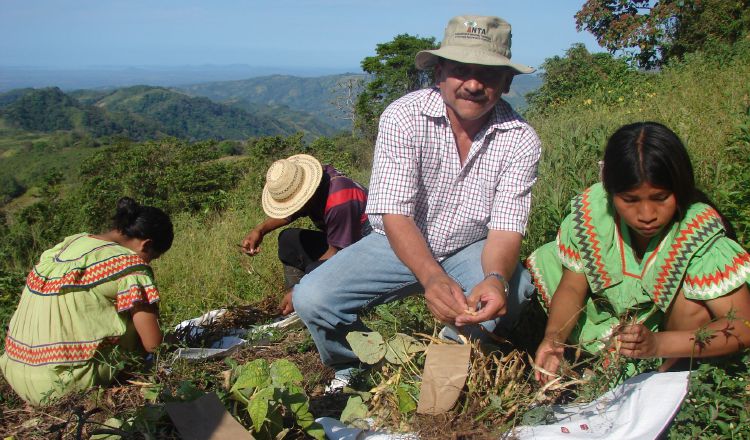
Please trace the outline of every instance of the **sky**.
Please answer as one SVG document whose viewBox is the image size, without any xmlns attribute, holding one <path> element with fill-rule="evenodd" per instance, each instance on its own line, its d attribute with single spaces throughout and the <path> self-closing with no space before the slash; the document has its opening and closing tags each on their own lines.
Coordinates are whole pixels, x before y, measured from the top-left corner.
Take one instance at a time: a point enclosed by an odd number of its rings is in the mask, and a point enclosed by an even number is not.
<svg viewBox="0 0 750 440">
<path fill-rule="evenodd" d="M 573 43 L 583 42 L 591 52 L 603 51 L 589 33 L 576 31 L 573 15 L 582 7 L 582 0 L 244 0 L 0 0 L 0 66 L 75 68 L 111 66 L 175 66 L 236 65 L 325 68 L 329 70 L 358 71 L 362 59 L 375 54 L 375 46 L 403 33 L 442 40 L 445 25 L 452 16 L 464 14 L 497 15 L 512 23 L 512 60 L 538 68 L 547 57 L 562 55 Z"/>
</svg>

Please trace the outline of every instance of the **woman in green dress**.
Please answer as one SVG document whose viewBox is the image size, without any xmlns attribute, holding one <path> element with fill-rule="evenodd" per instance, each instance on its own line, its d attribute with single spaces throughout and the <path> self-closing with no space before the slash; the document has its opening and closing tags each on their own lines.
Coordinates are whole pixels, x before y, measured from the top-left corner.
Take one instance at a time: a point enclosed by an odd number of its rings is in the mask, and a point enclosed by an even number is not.
<svg viewBox="0 0 750 440">
<path fill-rule="evenodd" d="M 167 214 L 157 208 L 139 205 L 132 199 L 125 197 L 118 201 L 111 230 L 97 235 L 82 233 L 71 236 L 42 254 L 39 261 L 29 273 L 18 307 L 10 321 L 5 342 L 5 351 L 0 358 L 0 369 L 11 386 L 23 399 L 35 406 L 44 404 L 71 391 L 109 384 L 117 372 L 117 366 L 126 351 L 152 352 L 163 341 L 157 318 L 159 295 L 149 263 L 170 249 L 173 239 L 173 227 Z"/>
<path fill-rule="evenodd" d="M 572 200 L 570 213 L 561 224 L 556 241 L 538 249 L 526 260 L 549 316 L 544 338 L 535 355 L 536 377 L 543 384 L 556 376 L 562 360 L 564 344 L 577 344 L 593 354 L 606 349 L 631 358 L 664 358 L 661 369 L 666 371 L 678 358 L 719 356 L 736 352 L 750 345 L 750 255 L 734 240 L 731 226 L 696 187 L 688 153 L 677 135 L 660 123 L 646 122 L 623 126 L 609 140 L 605 151 L 601 182 L 593 185 Z M 705 326 L 708 339 L 696 338 L 696 332 Z"/>
</svg>

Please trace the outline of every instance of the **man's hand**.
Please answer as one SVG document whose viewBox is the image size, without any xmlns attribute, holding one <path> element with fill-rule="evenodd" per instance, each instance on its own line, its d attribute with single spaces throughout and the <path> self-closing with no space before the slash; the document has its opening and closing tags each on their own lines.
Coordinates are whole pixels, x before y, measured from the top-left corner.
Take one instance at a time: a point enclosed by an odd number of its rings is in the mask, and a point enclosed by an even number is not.
<svg viewBox="0 0 750 440">
<path fill-rule="evenodd" d="M 287 315 L 293 312 L 294 308 L 292 300 L 292 288 L 286 292 L 286 293 L 282 299 L 279 306 L 279 310 L 281 315 Z"/>
<path fill-rule="evenodd" d="M 501 281 L 493 277 L 489 277 L 476 285 L 467 299 L 467 309 L 454 321 L 457 326 L 480 323 L 492 319 L 505 315 L 507 310 L 506 305 L 507 301 L 505 293 L 505 287 Z M 477 310 L 479 304 L 481 308 Z"/>
<path fill-rule="evenodd" d="M 617 340 L 620 344 L 619 353 L 626 356 L 636 358 L 650 358 L 659 357 L 658 339 L 657 334 L 648 329 L 647 327 L 641 324 L 625 325 L 620 328 L 617 336 Z"/>
<path fill-rule="evenodd" d="M 467 308 L 466 298 L 460 286 L 451 278 L 445 272 L 431 276 L 423 286 L 425 290 L 425 298 L 429 309 L 438 320 L 444 323 L 453 324 L 458 316 L 465 312 Z"/>
<path fill-rule="evenodd" d="M 257 255 L 260 251 L 260 245 L 263 239 L 263 233 L 256 228 L 249 232 L 243 240 L 241 245 L 244 253 L 251 256 Z"/>
<path fill-rule="evenodd" d="M 534 365 L 538 368 L 535 371 L 535 379 L 543 385 L 556 377 L 551 375 L 557 374 L 563 357 L 564 350 L 564 346 L 557 341 L 555 337 L 545 337 L 537 349 L 534 361 Z"/>
</svg>

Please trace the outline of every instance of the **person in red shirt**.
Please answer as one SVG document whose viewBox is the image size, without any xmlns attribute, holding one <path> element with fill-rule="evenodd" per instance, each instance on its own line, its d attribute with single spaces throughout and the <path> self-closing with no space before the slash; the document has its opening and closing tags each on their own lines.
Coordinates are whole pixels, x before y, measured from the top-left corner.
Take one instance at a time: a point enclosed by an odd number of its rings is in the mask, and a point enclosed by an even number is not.
<svg viewBox="0 0 750 440">
<path fill-rule="evenodd" d="M 365 210 L 367 199 L 367 189 L 329 165 L 322 165 L 314 156 L 300 154 L 274 162 L 268 170 L 262 196 L 262 207 L 268 217 L 249 232 L 242 242 L 242 250 L 252 256 L 259 254 L 261 241 L 269 232 L 288 225 L 298 218 L 308 217 L 319 230 L 296 228 L 286 228 L 278 236 L 278 255 L 284 266 L 285 286 L 288 290 L 279 307 L 284 316 L 294 310 L 291 300 L 291 289 L 306 274 L 318 267 L 340 250 L 350 245 L 369 233 L 370 227 Z"/>
</svg>

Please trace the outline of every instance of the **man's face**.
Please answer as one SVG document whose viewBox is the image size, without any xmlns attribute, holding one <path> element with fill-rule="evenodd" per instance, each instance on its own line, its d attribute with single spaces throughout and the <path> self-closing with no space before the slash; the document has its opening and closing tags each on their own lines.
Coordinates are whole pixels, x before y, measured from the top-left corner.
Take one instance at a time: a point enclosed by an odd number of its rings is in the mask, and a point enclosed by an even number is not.
<svg viewBox="0 0 750 440">
<path fill-rule="evenodd" d="M 440 89 L 443 100 L 459 119 L 469 121 L 474 121 L 486 116 L 496 103 L 502 94 L 508 91 L 513 75 L 509 68 L 460 63 L 448 60 L 442 60 L 436 67 L 435 73 L 437 84 Z"/>
</svg>

